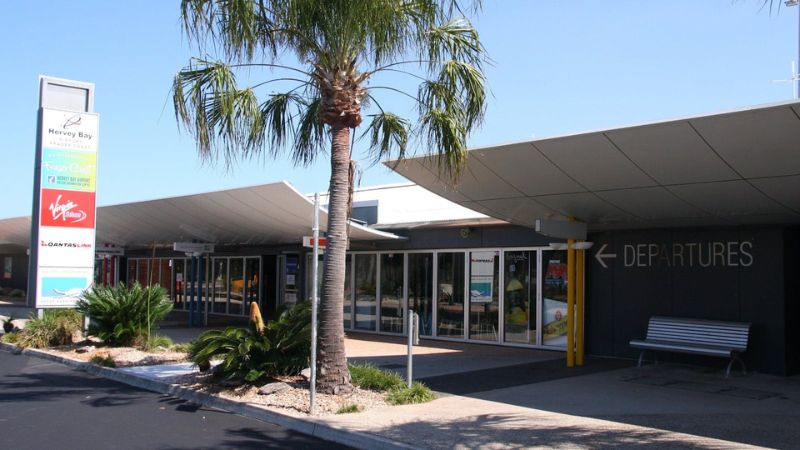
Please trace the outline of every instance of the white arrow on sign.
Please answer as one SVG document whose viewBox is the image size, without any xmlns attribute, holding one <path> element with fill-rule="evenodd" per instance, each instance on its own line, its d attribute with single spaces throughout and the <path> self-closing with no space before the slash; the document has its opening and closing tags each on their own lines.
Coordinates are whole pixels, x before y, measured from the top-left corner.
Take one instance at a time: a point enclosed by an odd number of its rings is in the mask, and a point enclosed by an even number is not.
<svg viewBox="0 0 800 450">
<path fill-rule="evenodd" d="M 606 248 L 608 244 L 603 244 L 598 250 L 595 254 L 595 257 L 599 263 L 604 267 L 602 268 L 606 268 L 608 267 L 604 260 L 606 258 L 616 258 L 618 254 L 614 253 L 611 253 L 603 254 L 603 252 Z"/>
</svg>

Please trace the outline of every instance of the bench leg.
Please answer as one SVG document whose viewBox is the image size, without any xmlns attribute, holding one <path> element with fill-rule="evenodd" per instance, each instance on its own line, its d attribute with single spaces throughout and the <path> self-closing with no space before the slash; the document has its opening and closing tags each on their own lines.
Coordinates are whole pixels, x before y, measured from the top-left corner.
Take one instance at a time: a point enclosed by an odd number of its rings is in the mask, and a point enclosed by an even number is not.
<svg viewBox="0 0 800 450">
<path fill-rule="evenodd" d="M 728 378 L 730 374 L 731 369 L 734 362 L 738 361 L 742 368 L 742 374 L 746 376 L 746 369 L 745 365 L 743 361 L 738 355 L 734 355 L 730 360 L 726 370 L 726 374 L 725 377 Z"/>
<path fill-rule="evenodd" d="M 637 367 L 641 368 L 643 360 L 643 356 L 644 356 L 646 350 L 642 350 L 639 355 Z"/>
</svg>

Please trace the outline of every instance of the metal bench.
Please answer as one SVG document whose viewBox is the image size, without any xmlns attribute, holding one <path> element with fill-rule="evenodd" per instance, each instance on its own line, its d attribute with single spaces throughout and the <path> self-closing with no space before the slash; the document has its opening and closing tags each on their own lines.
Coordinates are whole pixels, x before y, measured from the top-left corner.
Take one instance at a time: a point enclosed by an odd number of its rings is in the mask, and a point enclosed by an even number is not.
<svg viewBox="0 0 800 450">
<path fill-rule="evenodd" d="M 693 354 L 730 358 L 726 371 L 727 379 L 734 361 L 738 361 L 741 365 L 743 371 L 746 375 L 745 365 L 739 356 L 747 349 L 749 337 L 750 323 L 744 323 L 654 316 L 649 319 L 646 340 L 630 340 L 630 346 L 642 350 L 638 360 L 638 367 L 641 367 L 644 354 L 647 350 Z"/>
</svg>

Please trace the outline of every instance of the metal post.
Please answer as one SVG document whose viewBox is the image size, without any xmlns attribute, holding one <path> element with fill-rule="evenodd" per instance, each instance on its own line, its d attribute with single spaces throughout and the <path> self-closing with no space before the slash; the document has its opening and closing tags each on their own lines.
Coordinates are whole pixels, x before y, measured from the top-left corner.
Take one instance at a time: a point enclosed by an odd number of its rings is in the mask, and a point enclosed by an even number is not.
<svg viewBox="0 0 800 450">
<path fill-rule="evenodd" d="M 315 415 L 316 373 L 317 345 L 317 317 L 318 295 L 318 268 L 319 242 L 319 194 L 315 193 L 314 197 L 313 236 L 313 251 L 312 274 L 312 310 L 311 347 L 310 380 L 310 414 Z"/>
<path fill-rule="evenodd" d="M 413 310 L 409 310 L 408 319 L 408 336 L 407 363 L 407 384 L 410 389 L 412 385 L 413 375 L 413 353 L 414 331 L 413 332 L 414 324 L 414 314 Z"/>
<path fill-rule="evenodd" d="M 190 258 L 190 264 L 191 268 L 189 274 L 189 296 L 188 300 L 189 320 L 189 325 L 190 327 L 194 325 L 193 316 L 195 304 L 195 275 L 196 267 L 195 258 L 193 254 Z"/>
</svg>

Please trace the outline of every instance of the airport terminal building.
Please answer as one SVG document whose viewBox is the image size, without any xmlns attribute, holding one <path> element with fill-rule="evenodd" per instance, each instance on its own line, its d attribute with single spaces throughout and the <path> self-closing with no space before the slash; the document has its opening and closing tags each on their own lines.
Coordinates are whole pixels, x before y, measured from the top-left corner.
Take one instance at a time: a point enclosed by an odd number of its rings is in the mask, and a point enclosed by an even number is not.
<svg viewBox="0 0 800 450">
<path fill-rule="evenodd" d="M 561 239 L 536 226 L 538 222 L 583 224 L 592 245 L 585 258 L 585 339 L 587 355 L 636 357 L 629 340 L 644 337 L 649 317 L 657 315 L 751 323 L 750 345 L 744 359 L 750 370 L 787 375 L 800 372 L 800 269 L 800 102 L 795 101 L 716 114 L 473 149 L 462 178 L 454 184 L 440 178 L 430 159 L 412 158 L 393 168 L 412 183 L 359 189 L 354 198 L 344 302 L 344 328 L 351 331 L 403 335 L 409 309 L 420 314 L 420 334 L 427 338 L 561 350 L 566 347 L 566 252 Z M 285 181 L 257 186 L 97 208 L 95 283 L 159 283 L 166 288 L 176 307 L 196 322 L 216 317 L 245 316 L 252 301 L 268 311 L 309 298 L 311 249 L 303 246 L 303 237 L 311 234 L 312 201 Z M 31 217 L 0 219 L 0 258 L 5 266 L 0 286 L 26 289 Z M 173 250 L 175 242 L 214 244 L 204 252 L 187 253 Z M 79 243 L 41 241 L 40 246 L 74 245 Z M 700 357 L 674 357 L 693 362 L 706 362 Z"/>
</svg>

